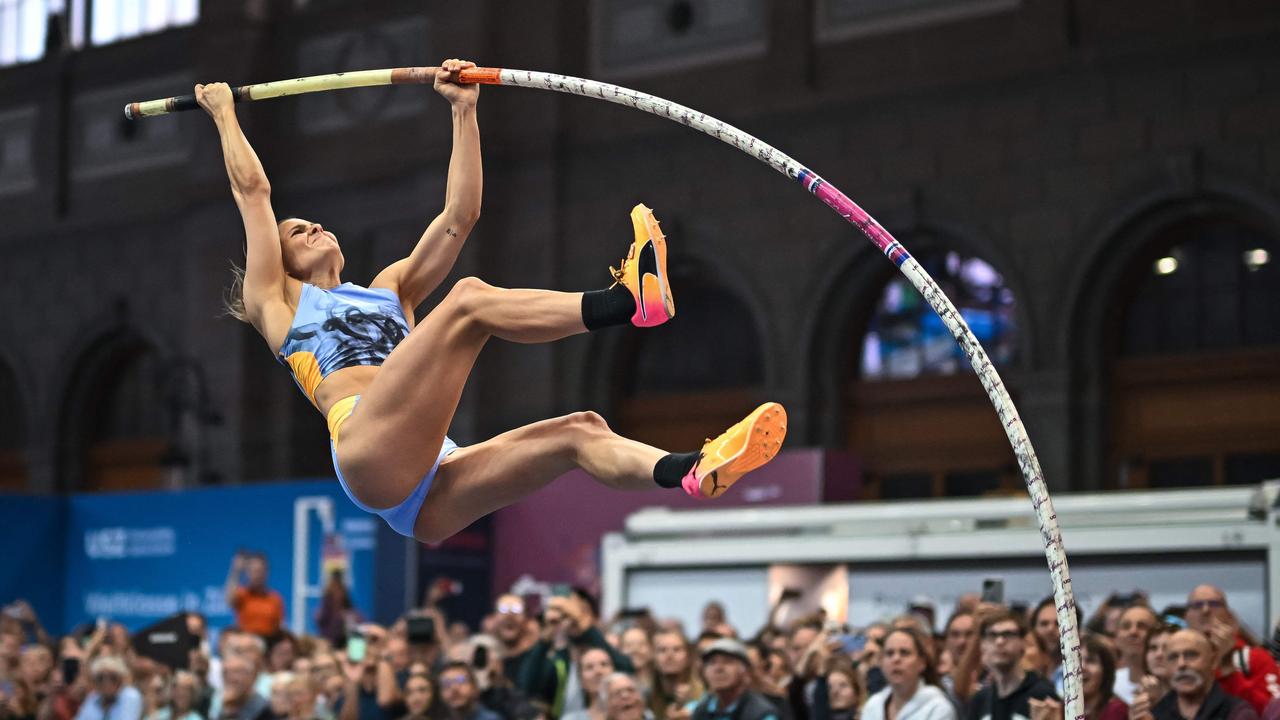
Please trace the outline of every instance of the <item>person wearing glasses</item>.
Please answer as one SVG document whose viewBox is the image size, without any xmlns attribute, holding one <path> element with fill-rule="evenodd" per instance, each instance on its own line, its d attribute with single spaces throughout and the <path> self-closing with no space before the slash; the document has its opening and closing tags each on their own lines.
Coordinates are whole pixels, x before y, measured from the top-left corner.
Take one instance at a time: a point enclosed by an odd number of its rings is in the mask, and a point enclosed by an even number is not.
<svg viewBox="0 0 1280 720">
<path fill-rule="evenodd" d="M 483 706 L 479 701 L 479 690 L 473 670 L 467 662 L 448 662 L 438 675 L 437 684 L 447 720 L 501 720 L 500 716 Z"/>
<path fill-rule="evenodd" d="M 503 594 L 495 602 L 492 631 L 498 641 L 503 663 L 503 673 L 513 684 L 519 681 L 520 668 L 538 638 L 537 623 L 531 623 L 526 615 L 524 601 L 520 596 L 513 594 Z"/>
<path fill-rule="evenodd" d="M 107 655 L 96 658 L 90 666 L 90 679 L 92 683 L 92 691 L 77 711 L 76 720 L 140 720 L 143 712 L 143 699 L 141 693 L 135 688 L 128 684 L 128 671 L 124 662 L 118 657 Z"/>
<path fill-rule="evenodd" d="M 1031 717 L 1031 700 L 1057 699 L 1051 682 L 1034 672 L 1024 670 L 1022 664 L 1026 648 L 1027 626 L 1022 614 L 1003 609 L 984 616 L 979 624 L 979 640 L 981 661 L 988 677 L 988 683 L 970 698 L 967 716 L 968 720 L 1008 720 Z"/>
<path fill-rule="evenodd" d="M 1218 656 L 1216 679 L 1226 693 L 1244 699 L 1260 714 L 1273 699 L 1280 696 L 1280 671 L 1274 658 L 1247 635 L 1229 606 L 1224 591 L 1214 586 L 1205 584 L 1193 589 L 1187 599 L 1186 620 L 1189 628 L 1205 633 L 1213 643 Z"/>
</svg>

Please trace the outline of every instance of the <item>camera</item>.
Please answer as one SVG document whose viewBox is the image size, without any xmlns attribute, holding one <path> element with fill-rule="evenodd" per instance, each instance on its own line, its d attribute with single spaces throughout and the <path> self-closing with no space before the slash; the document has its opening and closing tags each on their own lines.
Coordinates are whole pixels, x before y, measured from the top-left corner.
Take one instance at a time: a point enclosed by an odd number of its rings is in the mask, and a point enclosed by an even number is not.
<svg viewBox="0 0 1280 720">
<path fill-rule="evenodd" d="M 436 643 L 436 631 L 434 619 L 428 616 L 412 616 L 407 619 L 407 639 L 410 644 L 427 645 Z"/>
</svg>

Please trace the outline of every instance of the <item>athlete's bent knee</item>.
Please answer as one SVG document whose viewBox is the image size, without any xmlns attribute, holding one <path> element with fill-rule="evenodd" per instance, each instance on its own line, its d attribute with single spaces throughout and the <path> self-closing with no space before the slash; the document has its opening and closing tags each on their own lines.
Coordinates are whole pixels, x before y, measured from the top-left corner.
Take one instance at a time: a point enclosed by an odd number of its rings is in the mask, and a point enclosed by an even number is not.
<svg viewBox="0 0 1280 720">
<path fill-rule="evenodd" d="M 609 430 L 609 426 L 603 417 L 596 412 L 588 410 L 572 413 L 566 417 L 567 421 L 572 425 L 585 429 L 592 430 Z"/>
<path fill-rule="evenodd" d="M 477 277 L 469 276 L 461 279 L 456 282 L 443 302 L 450 307 L 457 316 L 468 321 L 477 321 L 480 309 L 496 289 Z"/>
<path fill-rule="evenodd" d="M 554 432 L 553 437 L 561 451 L 569 458 L 580 465 L 586 448 L 595 442 L 609 437 L 612 433 L 603 417 L 592 411 L 582 411 L 559 417 L 553 420 Z"/>
</svg>

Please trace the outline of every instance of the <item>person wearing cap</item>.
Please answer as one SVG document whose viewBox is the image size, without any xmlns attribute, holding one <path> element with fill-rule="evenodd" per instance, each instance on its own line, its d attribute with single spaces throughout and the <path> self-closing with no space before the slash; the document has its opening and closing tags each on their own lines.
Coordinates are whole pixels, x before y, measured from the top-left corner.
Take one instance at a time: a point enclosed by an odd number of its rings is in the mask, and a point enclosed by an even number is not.
<svg viewBox="0 0 1280 720">
<path fill-rule="evenodd" d="M 740 641 L 730 638 L 722 638 L 711 643 L 703 650 L 703 676 L 709 693 L 697 705 L 692 714 L 692 720 L 779 720 L 778 709 L 761 694 L 751 690 L 750 660 L 746 648 Z"/>
<path fill-rule="evenodd" d="M 143 698 L 137 689 L 128 684 L 128 671 L 126 665 L 120 658 L 113 656 L 102 656 L 93 661 L 90 667 L 90 678 L 93 690 L 80 707 L 75 720 L 140 720 L 143 710 Z"/>
</svg>

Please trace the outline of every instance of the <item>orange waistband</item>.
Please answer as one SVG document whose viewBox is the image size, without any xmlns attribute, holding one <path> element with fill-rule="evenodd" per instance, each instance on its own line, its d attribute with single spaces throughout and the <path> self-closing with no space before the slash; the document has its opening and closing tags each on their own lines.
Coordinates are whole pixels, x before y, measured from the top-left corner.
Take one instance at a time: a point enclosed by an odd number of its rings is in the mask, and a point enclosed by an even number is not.
<svg viewBox="0 0 1280 720">
<path fill-rule="evenodd" d="M 327 415 L 327 422 L 331 438 L 335 443 L 338 439 L 341 429 L 352 413 L 360 397 L 359 395 L 352 395 L 339 400 L 332 405 Z"/>
</svg>

